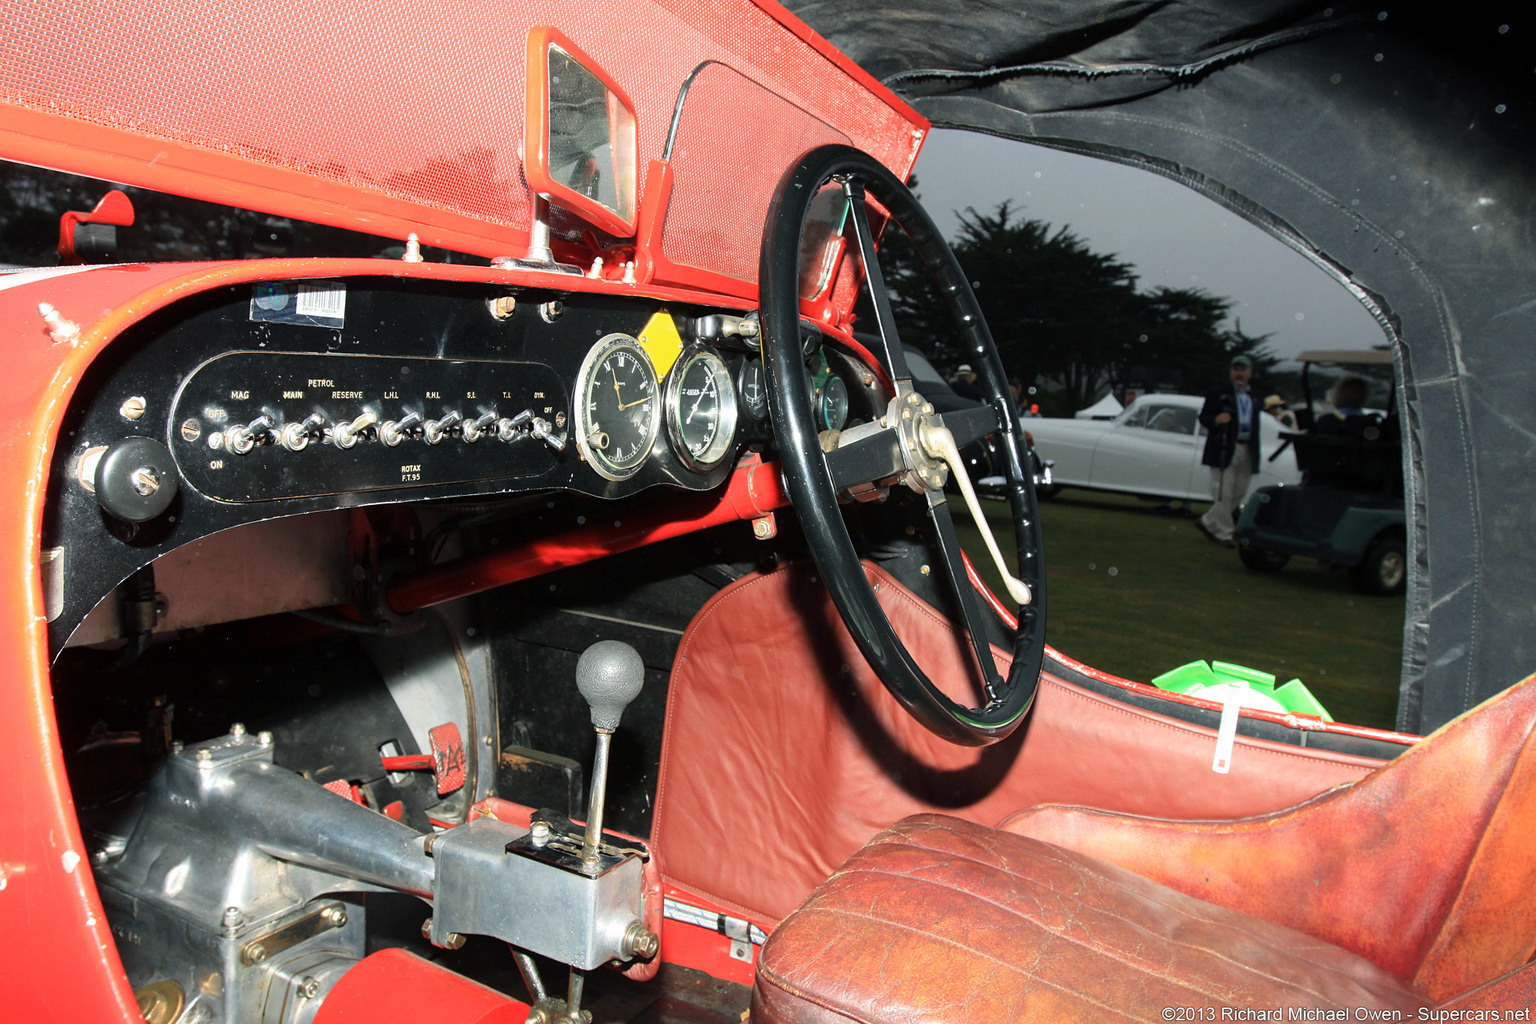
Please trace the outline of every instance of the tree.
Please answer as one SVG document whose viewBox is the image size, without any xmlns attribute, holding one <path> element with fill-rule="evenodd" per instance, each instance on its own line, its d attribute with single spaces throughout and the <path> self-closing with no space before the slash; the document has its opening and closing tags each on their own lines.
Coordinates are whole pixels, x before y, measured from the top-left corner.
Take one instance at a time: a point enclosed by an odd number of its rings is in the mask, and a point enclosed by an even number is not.
<svg viewBox="0 0 1536 1024">
<path fill-rule="evenodd" d="M 1264 349 L 1266 339 L 1223 327 L 1233 302 L 1200 290 L 1161 287 L 1139 294 L 1134 267 L 1114 255 L 1095 252 L 1066 225 L 1053 231 L 1047 222 L 1017 216 L 1005 200 L 989 215 L 968 208 L 951 245 L 974 290 L 1008 371 L 1025 381 L 1057 384 L 1073 409 L 1089 405 L 1108 387 L 1121 386 L 1128 366 L 1152 365 L 1181 370 L 1186 390 L 1203 390 L 1224 379 L 1232 355 L 1248 354 L 1261 372 L 1278 361 Z M 881 246 L 881 264 L 904 340 L 926 350 L 935 365 L 947 371 L 971 358 L 960 346 L 952 320 L 908 239 L 893 230 Z"/>
</svg>

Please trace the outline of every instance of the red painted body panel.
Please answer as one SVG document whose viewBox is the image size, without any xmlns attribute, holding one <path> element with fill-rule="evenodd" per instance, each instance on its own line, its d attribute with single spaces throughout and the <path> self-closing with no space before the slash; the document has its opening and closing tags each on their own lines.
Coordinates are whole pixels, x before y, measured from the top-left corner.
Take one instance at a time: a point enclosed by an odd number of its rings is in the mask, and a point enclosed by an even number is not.
<svg viewBox="0 0 1536 1024">
<path fill-rule="evenodd" d="M 36 1 L 12 5 L 10 30 L 25 41 L 26 60 L 0 55 L 0 151 L 12 159 L 213 201 L 400 238 L 413 231 L 426 243 L 489 256 L 520 255 L 528 237 L 531 203 L 521 177 L 526 39 L 533 26 L 555 26 L 611 73 L 636 104 L 640 165 L 662 156 L 680 87 L 702 61 L 729 65 L 822 119 L 905 177 L 929 124 L 776 4 L 690 0 L 607 8 L 566 0 L 425 4 L 365 3 L 330 25 L 314 24 L 315 8 L 294 0 L 108 6 Z M 742 126 L 726 111 L 710 111 L 709 130 L 739 140 Z M 755 265 L 757 223 L 739 241 Z M 283 46 L 272 46 L 274 28 L 309 26 L 282 34 Z"/>
</svg>

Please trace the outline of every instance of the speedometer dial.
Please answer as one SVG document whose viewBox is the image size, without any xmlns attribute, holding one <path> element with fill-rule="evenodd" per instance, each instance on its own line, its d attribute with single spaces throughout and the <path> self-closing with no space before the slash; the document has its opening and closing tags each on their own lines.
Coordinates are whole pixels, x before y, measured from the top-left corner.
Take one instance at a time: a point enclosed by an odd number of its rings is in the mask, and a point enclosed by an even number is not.
<svg viewBox="0 0 1536 1024">
<path fill-rule="evenodd" d="M 632 477 L 646 461 L 659 433 L 662 404 L 656 374 L 649 357 L 633 337 L 615 333 L 602 338 L 587 355 L 576 382 L 576 443 L 583 457 L 601 477 L 616 481 Z"/>
<path fill-rule="evenodd" d="M 736 432 L 738 410 L 736 394 L 729 370 L 719 355 L 700 345 L 684 354 L 675 364 L 668 381 L 665 404 L 668 433 L 680 457 L 693 469 L 703 471 L 717 466 L 729 451 Z"/>
</svg>

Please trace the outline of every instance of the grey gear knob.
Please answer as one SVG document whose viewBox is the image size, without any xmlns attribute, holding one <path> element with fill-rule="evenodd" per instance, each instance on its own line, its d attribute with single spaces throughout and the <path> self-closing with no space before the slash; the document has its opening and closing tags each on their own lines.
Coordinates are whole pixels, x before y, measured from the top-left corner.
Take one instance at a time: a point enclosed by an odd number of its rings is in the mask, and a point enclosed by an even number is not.
<svg viewBox="0 0 1536 1024">
<path fill-rule="evenodd" d="M 621 641 L 603 640 L 588 647 L 579 658 L 576 675 L 578 689 L 591 708 L 591 722 L 596 728 L 611 731 L 617 728 L 625 708 L 641 691 L 644 678 L 644 666 L 640 656 L 633 647 Z"/>
</svg>

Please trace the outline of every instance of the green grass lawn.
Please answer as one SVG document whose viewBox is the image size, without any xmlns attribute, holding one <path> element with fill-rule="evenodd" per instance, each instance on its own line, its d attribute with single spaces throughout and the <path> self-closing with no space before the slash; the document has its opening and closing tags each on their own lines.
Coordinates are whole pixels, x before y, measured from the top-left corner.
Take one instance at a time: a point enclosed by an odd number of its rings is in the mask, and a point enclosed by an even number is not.
<svg viewBox="0 0 1536 1024">
<path fill-rule="evenodd" d="M 1047 642 L 1067 656 L 1127 679 L 1145 682 L 1174 667 L 1196 659 L 1229 661 L 1276 674 L 1278 683 L 1299 677 L 1338 721 L 1390 729 L 1395 726 L 1404 612 L 1404 598 L 1365 597 L 1351 589 L 1346 572 L 1321 568 L 1314 560 L 1295 559 L 1280 573 L 1257 573 L 1243 567 L 1234 551 L 1211 543 L 1188 517 L 1135 498 L 1068 489 L 1055 500 L 1041 504 L 1048 586 Z M 961 501 L 951 502 L 966 551 L 999 594 L 1003 590 Z M 1010 522 L 1005 502 L 983 501 L 1004 552 L 1012 550 Z"/>
</svg>

